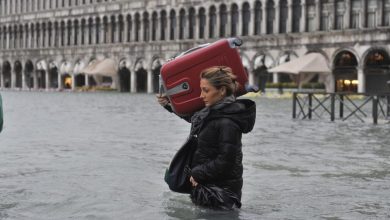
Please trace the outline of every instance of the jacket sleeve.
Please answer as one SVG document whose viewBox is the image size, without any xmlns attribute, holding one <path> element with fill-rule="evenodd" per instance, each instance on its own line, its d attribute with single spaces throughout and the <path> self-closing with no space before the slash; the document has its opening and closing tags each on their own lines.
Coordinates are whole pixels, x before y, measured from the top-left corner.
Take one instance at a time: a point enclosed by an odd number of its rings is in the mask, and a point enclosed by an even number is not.
<svg viewBox="0 0 390 220">
<path fill-rule="evenodd" d="M 226 178 L 233 169 L 237 162 L 236 160 L 239 152 L 241 148 L 241 131 L 237 124 L 225 118 L 222 123 L 218 125 L 218 153 L 215 159 L 208 161 L 210 162 L 193 167 L 191 174 L 196 181 L 200 183 L 208 182 L 214 180 L 222 180 Z"/>
</svg>

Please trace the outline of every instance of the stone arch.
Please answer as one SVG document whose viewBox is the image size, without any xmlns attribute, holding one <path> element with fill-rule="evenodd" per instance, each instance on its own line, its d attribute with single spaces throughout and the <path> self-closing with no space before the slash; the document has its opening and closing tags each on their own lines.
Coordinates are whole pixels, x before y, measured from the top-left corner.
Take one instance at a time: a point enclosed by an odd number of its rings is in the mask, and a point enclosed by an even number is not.
<svg viewBox="0 0 390 220">
<path fill-rule="evenodd" d="M 155 11 L 153 11 L 152 16 L 152 27 L 151 32 L 152 30 L 151 39 L 152 41 L 156 41 L 157 39 L 157 34 L 158 28 L 157 30 L 158 24 L 158 13 Z"/>
<path fill-rule="evenodd" d="M 354 53 L 347 49 L 341 49 L 336 52 L 333 61 L 333 73 L 335 80 L 335 92 L 358 92 L 358 75 L 357 70 L 358 64 L 358 60 Z"/>
<path fill-rule="evenodd" d="M 369 93 L 377 93 L 390 92 L 390 60 L 389 51 L 384 48 L 378 47 L 374 47 L 366 51 L 363 57 L 363 62 L 362 62 L 365 79 L 365 91 Z"/>
<path fill-rule="evenodd" d="M 216 13 L 216 7 L 213 5 L 212 4 L 209 8 L 209 36 L 207 37 L 212 38 L 214 38 L 216 33 L 215 34 L 216 24 L 217 26 L 216 22 L 217 18 L 215 17 L 217 16 Z"/>
<path fill-rule="evenodd" d="M 143 93 L 147 92 L 147 71 L 145 66 L 145 62 L 146 63 L 144 59 L 138 59 L 134 66 L 135 76 L 135 84 L 136 82 L 135 88 L 136 92 L 140 92 Z"/>
<path fill-rule="evenodd" d="M 122 92 L 130 92 L 131 82 L 131 73 L 130 69 L 131 64 L 129 59 L 125 58 L 121 58 L 119 64 L 118 77 L 119 87 L 119 91 Z"/>
</svg>

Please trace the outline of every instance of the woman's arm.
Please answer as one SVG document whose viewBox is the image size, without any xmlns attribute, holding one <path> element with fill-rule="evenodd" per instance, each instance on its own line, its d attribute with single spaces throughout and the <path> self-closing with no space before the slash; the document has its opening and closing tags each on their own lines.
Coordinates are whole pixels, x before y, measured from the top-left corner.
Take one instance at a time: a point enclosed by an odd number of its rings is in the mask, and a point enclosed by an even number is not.
<svg viewBox="0 0 390 220">
<path fill-rule="evenodd" d="M 158 94 L 156 95 L 158 103 L 168 111 L 172 113 L 174 113 L 181 118 L 188 122 L 191 122 L 191 119 L 192 115 L 181 116 L 176 114 L 173 110 L 171 105 L 170 101 L 166 95 L 162 95 Z"/>
</svg>

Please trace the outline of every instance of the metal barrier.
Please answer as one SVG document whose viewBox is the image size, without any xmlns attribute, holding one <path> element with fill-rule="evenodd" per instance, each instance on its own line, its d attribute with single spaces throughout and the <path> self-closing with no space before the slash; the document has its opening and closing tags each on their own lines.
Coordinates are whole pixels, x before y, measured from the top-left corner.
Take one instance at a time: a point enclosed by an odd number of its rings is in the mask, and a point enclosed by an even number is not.
<svg viewBox="0 0 390 220">
<path fill-rule="evenodd" d="M 353 117 L 364 123 L 371 113 L 372 119 L 374 124 L 378 124 L 378 119 L 390 120 L 390 93 L 380 93 L 376 94 L 362 93 L 335 93 L 293 92 L 293 107 L 292 118 L 311 119 L 315 116 L 319 118 L 323 118 L 325 113 L 333 122 L 336 118 L 337 108 L 339 119 L 345 121 Z M 368 105 L 372 102 L 371 106 Z"/>
</svg>

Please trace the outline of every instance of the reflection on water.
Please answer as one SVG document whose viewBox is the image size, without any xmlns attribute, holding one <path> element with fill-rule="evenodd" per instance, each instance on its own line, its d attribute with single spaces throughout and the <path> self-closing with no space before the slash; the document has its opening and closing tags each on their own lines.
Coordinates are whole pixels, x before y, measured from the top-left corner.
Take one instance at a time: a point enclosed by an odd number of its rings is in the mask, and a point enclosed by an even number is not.
<svg viewBox="0 0 390 220">
<path fill-rule="evenodd" d="M 390 151 L 389 124 L 376 125 L 351 121 L 345 122 L 331 122 L 327 120 L 297 121 L 291 120 L 291 100 L 257 98 L 257 121 L 253 132 L 243 136 L 244 152 L 244 184 L 241 210 L 230 212 L 219 212 L 194 206 L 187 195 L 171 193 L 163 180 L 163 174 L 175 152 L 185 140 L 189 130 L 189 124 L 167 112 L 157 105 L 153 95 L 108 93 L 68 93 L 2 92 L 5 117 L 4 131 L 0 135 L 0 219 L 132 219 L 386 219 L 390 218 L 390 161 Z"/>
</svg>

